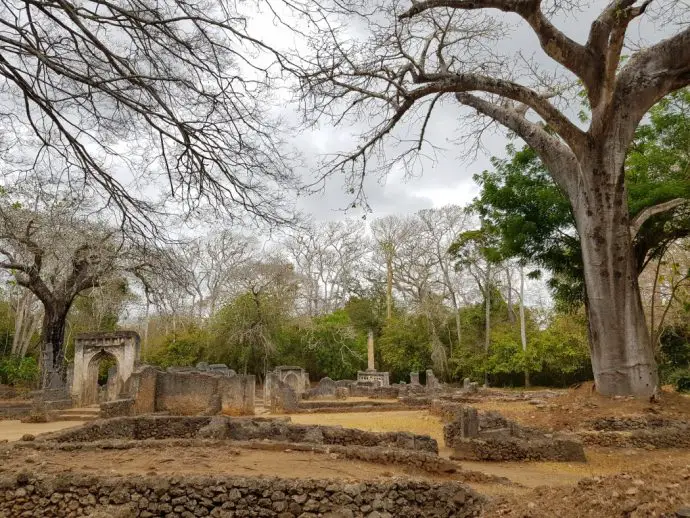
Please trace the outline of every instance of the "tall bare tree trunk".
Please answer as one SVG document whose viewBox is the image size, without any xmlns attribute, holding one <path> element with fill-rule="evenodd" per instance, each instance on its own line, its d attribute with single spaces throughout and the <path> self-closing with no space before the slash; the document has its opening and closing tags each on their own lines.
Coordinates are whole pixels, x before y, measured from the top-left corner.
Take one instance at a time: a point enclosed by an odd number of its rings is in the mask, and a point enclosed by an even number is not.
<svg viewBox="0 0 690 518">
<path fill-rule="evenodd" d="M 491 302 L 490 298 L 491 288 L 491 263 L 487 261 L 484 293 L 485 299 L 485 352 L 488 357 L 490 346 L 491 318 Z M 489 385 L 488 371 L 485 371 L 485 386 Z"/>
<path fill-rule="evenodd" d="M 512 281 L 510 269 L 507 265 L 505 270 L 507 283 L 507 296 L 508 314 L 508 318 L 510 323 L 514 323 L 516 319 L 513 304 L 513 294 Z"/>
<path fill-rule="evenodd" d="M 64 338 L 67 316 L 69 305 L 56 304 L 54 305 L 45 305 L 42 329 L 42 344 L 44 357 L 42 384 L 42 389 L 61 389 L 65 388 L 67 379 L 66 375 Z"/>
<path fill-rule="evenodd" d="M 35 297 L 29 290 L 23 290 L 18 299 L 15 311 L 14 335 L 12 345 L 12 354 L 23 358 L 27 354 L 31 339 L 38 327 L 40 317 L 37 312 L 32 312 L 32 308 Z"/>
<path fill-rule="evenodd" d="M 526 360 L 527 343 L 525 318 L 524 301 L 524 269 L 522 265 L 520 265 L 520 292 L 519 309 L 520 329 L 522 349 Z M 525 388 L 530 386 L 529 370 L 527 362 L 525 364 L 524 378 Z"/>
<path fill-rule="evenodd" d="M 586 289 L 588 301 L 587 307 L 592 363 L 597 390 L 603 395 L 627 395 L 648 396 L 658 388 L 658 374 L 649 333 L 646 324 L 638 284 L 638 272 L 632 248 L 632 242 L 626 191 L 623 181 L 623 153 L 616 157 L 608 149 L 603 158 L 592 164 L 592 171 L 585 175 L 592 183 L 581 188 L 580 202 L 574 205 L 574 213 L 581 240 Z M 611 174 L 614 166 L 617 174 Z"/>
<path fill-rule="evenodd" d="M 388 252 L 386 257 L 387 277 L 386 304 L 386 317 L 389 321 L 392 317 L 392 292 L 393 278 L 392 253 Z"/>
<path fill-rule="evenodd" d="M 451 297 L 453 305 L 455 316 L 457 343 L 458 348 L 461 348 L 462 332 L 460 313 L 460 310 L 456 295 L 451 292 Z M 450 356 L 453 357 L 453 351 L 452 340 L 450 346 Z"/>
</svg>

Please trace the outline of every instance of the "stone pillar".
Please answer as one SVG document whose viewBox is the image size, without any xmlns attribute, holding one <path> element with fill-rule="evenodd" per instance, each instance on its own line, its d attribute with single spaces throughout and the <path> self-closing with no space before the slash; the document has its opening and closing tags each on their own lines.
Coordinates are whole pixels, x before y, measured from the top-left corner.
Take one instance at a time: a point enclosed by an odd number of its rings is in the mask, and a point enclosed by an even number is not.
<svg viewBox="0 0 690 518">
<path fill-rule="evenodd" d="M 367 370 L 371 371 L 375 371 L 374 346 L 373 331 L 369 329 L 368 336 L 368 365 Z"/>
<path fill-rule="evenodd" d="M 463 407 L 460 417 L 461 422 L 462 438 L 478 437 L 479 433 L 479 421 L 477 408 L 469 407 Z"/>
<path fill-rule="evenodd" d="M 470 386 L 471 380 L 470 378 L 464 378 L 463 383 L 463 389 L 465 390 L 469 390 Z"/>
<path fill-rule="evenodd" d="M 420 385 L 419 378 L 419 372 L 410 372 L 410 385 L 414 386 L 418 386 Z"/>
</svg>

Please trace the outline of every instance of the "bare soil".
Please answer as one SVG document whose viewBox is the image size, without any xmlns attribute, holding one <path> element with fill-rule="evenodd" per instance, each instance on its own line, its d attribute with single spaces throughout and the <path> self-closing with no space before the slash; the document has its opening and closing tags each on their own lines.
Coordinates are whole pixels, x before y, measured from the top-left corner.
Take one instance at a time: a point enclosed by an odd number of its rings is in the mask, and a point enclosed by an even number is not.
<svg viewBox="0 0 690 518">
<path fill-rule="evenodd" d="M 530 462 L 515 463 L 462 462 L 458 465 L 465 471 L 450 475 L 434 475 L 395 465 L 382 465 L 344 459 L 332 454 L 290 451 L 268 451 L 238 448 L 230 445 L 212 448 L 191 446 L 118 450 L 41 451 L 30 449 L 14 450 L 11 456 L 0 463 L 0 471 L 15 471 L 28 468 L 50 473 L 69 471 L 117 474 L 169 473 L 250 475 L 301 478 L 333 478 L 356 481 L 404 476 L 438 480 L 464 480 L 492 501 L 485 511 L 485 516 L 534 517 L 612 517 L 665 516 L 683 506 L 690 506 L 690 449 L 658 450 L 586 447 L 587 463 Z M 664 393 L 661 403 L 623 399 L 604 398 L 593 393 L 588 385 L 574 390 L 566 391 L 537 405 L 526 402 L 486 401 L 472 405 L 482 410 L 495 410 L 522 424 L 547 430 L 578 430 L 588 421 L 599 417 L 653 415 L 690 421 L 690 398 L 679 394 Z M 425 410 L 292 414 L 293 423 L 335 425 L 374 431 L 405 431 L 429 435 L 438 441 L 441 455 L 447 457 L 451 451 L 443 447 L 443 422 Z M 0 421 L 0 439 L 16 440 L 26 433 L 32 434 L 73 426 L 79 423 L 24 424 L 17 421 Z M 508 478 L 513 484 L 489 483 L 479 477 L 472 479 L 471 471 Z"/>
<path fill-rule="evenodd" d="M 338 458 L 337 454 L 323 454 L 287 450 L 281 451 L 269 451 L 239 448 L 229 445 L 210 448 L 201 446 L 172 446 L 165 448 L 135 448 L 124 450 L 101 450 L 51 451 L 27 449 L 14 449 L 8 458 L 3 459 L 0 471 L 17 471 L 35 466 L 43 473 L 79 472 L 108 475 L 163 474 L 224 474 L 238 476 L 275 476 L 289 478 L 334 478 L 356 482 L 362 480 L 383 479 L 399 476 L 437 480 L 452 480 L 454 475 L 435 475 L 398 466 L 375 464 Z"/>
<path fill-rule="evenodd" d="M 35 435 L 54 431 L 58 431 L 63 429 L 81 425 L 84 423 L 77 421 L 60 421 L 44 423 L 24 423 L 18 420 L 0 420 L 0 441 L 15 441 L 20 440 L 23 435 L 28 434 Z"/>
</svg>

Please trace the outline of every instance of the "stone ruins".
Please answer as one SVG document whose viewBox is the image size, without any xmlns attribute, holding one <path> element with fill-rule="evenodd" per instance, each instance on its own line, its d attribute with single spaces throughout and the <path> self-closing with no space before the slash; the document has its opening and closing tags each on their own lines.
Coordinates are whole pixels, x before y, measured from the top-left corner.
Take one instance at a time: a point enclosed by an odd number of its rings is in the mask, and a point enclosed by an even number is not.
<svg viewBox="0 0 690 518">
<path fill-rule="evenodd" d="M 75 352 L 72 379 L 71 395 L 75 404 L 79 406 L 86 406 L 97 403 L 118 399 L 120 394 L 139 361 L 140 351 L 140 340 L 137 333 L 130 331 L 120 331 L 108 333 L 90 333 L 77 335 L 75 339 Z M 109 373 L 104 393 L 99 393 L 98 377 L 100 363 L 104 360 L 111 360 L 116 363 Z"/>
<path fill-rule="evenodd" d="M 389 372 L 378 372 L 375 368 L 374 345 L 373 332 L 369 330 L 368 337 L 368 366 L 366 371 L 359 371 L 357 374 L 357 382 L 362 383 L 372 383 L 376 386 L 381 387 L 386 387 L 390 386 L 389 376 Z"/>
</svg>

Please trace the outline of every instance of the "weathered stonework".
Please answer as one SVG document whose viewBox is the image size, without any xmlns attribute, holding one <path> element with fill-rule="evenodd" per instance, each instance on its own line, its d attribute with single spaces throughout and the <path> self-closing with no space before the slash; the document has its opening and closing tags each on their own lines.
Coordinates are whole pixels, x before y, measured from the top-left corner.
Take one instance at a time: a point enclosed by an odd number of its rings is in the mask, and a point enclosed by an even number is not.
<svg viewBox="0 0 690 518">
<path fill-rule="evenodd" d="M 0 516 L 15 516 L 48 518 L 71 516 L 106 516 L 114 518 L 166 516 L 204 516 L 221 517 L 260 516 L 285 518 L 308 517 L 371 517 L 390 518 L 394 516 L 445 517 L 466 518 L 479 515 L 483 499 L 467 486 L 459 483 L 432 483 L 407 479 L 395 479 L 389 482 L 367 482 L 348 484 L 333 480 L 298 480 L 247 478 L 221 476 L 205 477 L 190 476 L 100 477 L 88 475 L 67 474 L 56 476 L 40 476 L 33 472 L 0 477 Z"/>
<path fill-rule="evenodd" d="M 106 357 L 114 358 L 117 363 L 117 370 L 109 379 L 107 390 L 107 401 L 118 399 L 127 381 L 134 371 L 139 360 L 140 350 L 140 340 L 138 334 L 132 331 L 118 331 L 106 333 L 88 333 L 77 335 L 75 339 L 75 352 L 71 391 L 72 397 L 76 403 L 82 406 L 98 403 L 98 372 L 100 361 Z"/>
</svg>

